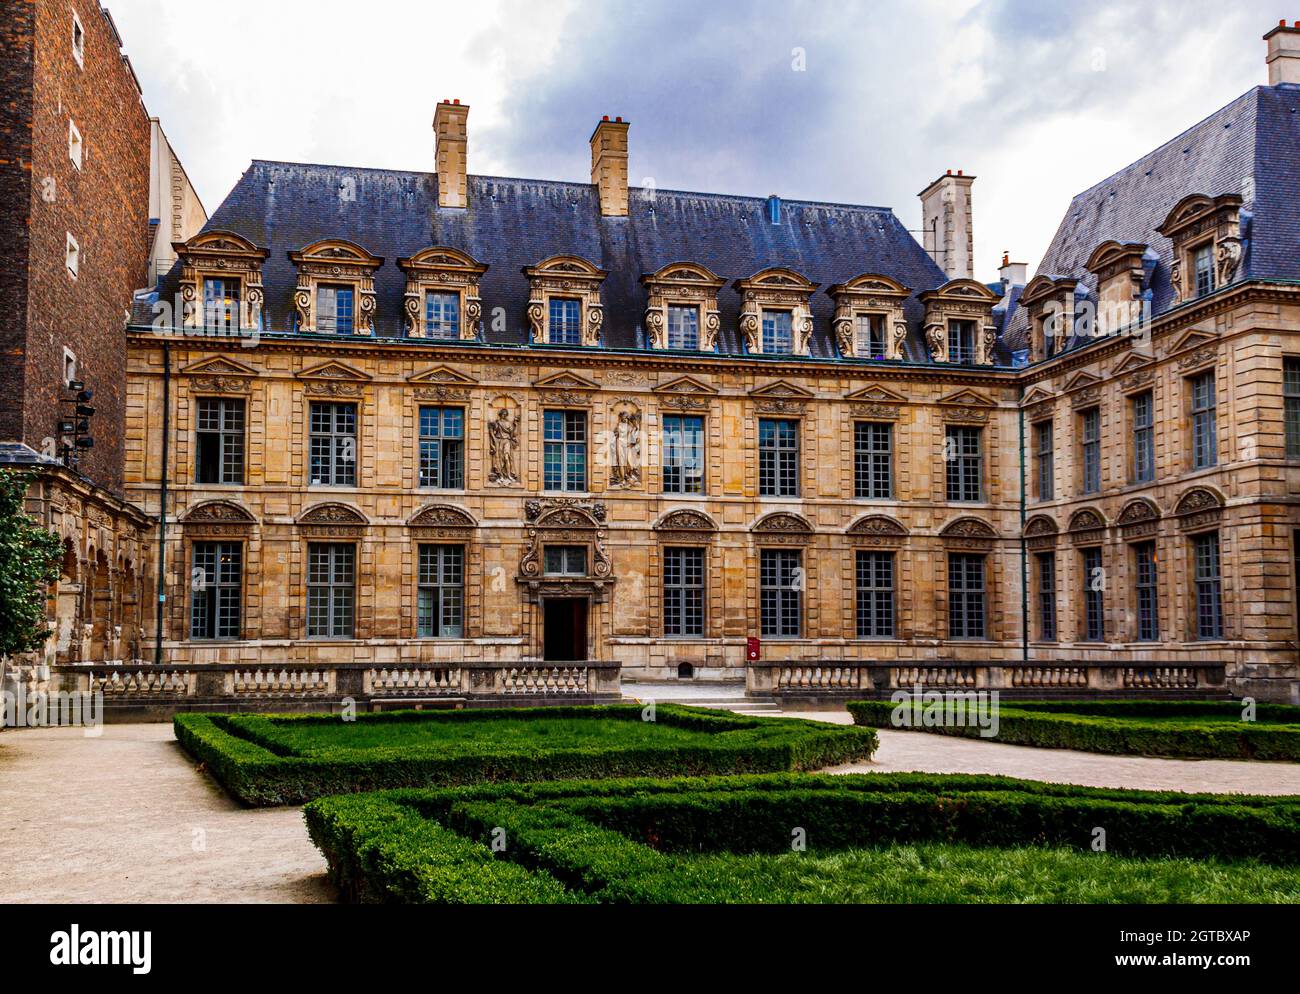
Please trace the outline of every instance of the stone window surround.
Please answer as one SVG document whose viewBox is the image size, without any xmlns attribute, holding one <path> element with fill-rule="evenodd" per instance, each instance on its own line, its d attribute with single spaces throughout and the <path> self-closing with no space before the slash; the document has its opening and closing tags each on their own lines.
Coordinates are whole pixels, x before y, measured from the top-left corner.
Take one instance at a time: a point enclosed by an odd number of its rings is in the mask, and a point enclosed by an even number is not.
<svg viewBox="0 0 1300 994">
<path fill-rule="evenodd" d="M 482 300 L 480 294 L 480 283 L 489 266 L 479 262 L 467 254 L 451 248 L 436 246 L 424 249 L 408 258 L 399 258 L 397 264 L 406 276 L 403 308 L 406 338 L 425 338 L 425 299 L 428 292 L 455 294 L 459 297 L 460 341 L 472 341 L 480 339 L 482 331 Z"/>
<path fill-rule="evenodd" d="M 742 298 L 738 324 L 749 354 L 763 354 L 761 328 L 763 310 L 784 310 L 792 313 L 792 355 L 809 356 L 814 324 L 810 301 L 818 286 L 796 271 L 782 267 L 771 267 L 760 271 L 749 278 L 736 280 L 732 286 Z"/>
<path fill-rule="evenodd" d="M 173 242 L 173 248 L 181 262 L 180 288 L 183 328 L 200 328 L 204 326 L 203 282 L 209 278 L 240 281 L 239 327 L 251 330 L 261 328 L 264 297 L 261 267 L 270 253 L 242 236 L 228 230 L 214 229 L 197 234 L 187 242 Z"/>
<path fill-rule="evenodd" d="M 1070 278 L 1039 275 L 1033 278 L 1022 293 L 1019 304 L 1027 312 L 1030 331 L 1030 361 L 1035 362 L 1058 356 L 1073 330 L 1075 295 L 1078 281 Z M 1064 327 L 1055 330 L 1056 343 L 1050 354 L 1047 348 L 1047 326 L 1050 319 L 1049 310 L 1054 305 L 1061 315 L 1060 322 Z"/>
<path fill-rule="evenodd" d="M 1173 260 L 1170 266 L 1170 282 L 1175 294 L 1175 304 L 1181 304 L 1197 298 L 1193 262 L 1196 251 L 1212 243 L 1214 247 L 1214 274 L 1216 290 L 1230 284 L 1236 279 L 1243 253 L 1240 235 L 1240 210 L 1244 200 L 1240 195 L 1231 193 L 1213 197 L 1203 194 L 1192 194 L 1182 199 L 1170 212 L 1165 221 L 1155 230 L 1172 242 Z"/>
<path fill-rule="evenodd" d="M 702 265 L 686 262 L 675 262 L 664 266 L 654 273 L 643 275 L 640 281 L 647 291 L 647 303 L 644 318 L 647 349 L 660 350 L 667 348 L 668 309 L 673 306 L 696 307 L 699 311 L 699 351 L 716 351 L 721 323 L 717 295 L 727 282 Z"/>
<path fill-rule="evenodd" d="M 600 293 L 602 284 L 608 273 L 583 258 L 570 255 L 557 255 L 546 259 L 534 266 L 524 267 L 522 271 L 529 281 L 530 291 L 527 315 L 531 331 L 530 342 L 535 345 L 548 344 L 549 336 L 548 320 L 550 299 L 554 297 L 575 298 L 580 301 L 581 318 L 580 345 L 575 347 L 599 347 L 604 314 Z"/>
<path fill-rule="evenodd" d="M 296 313 L 296 331 L 316 333 L 316 300 L 318 287 L 322 284 L 339 284 L 351 286 L 354 292 L 353 335 L 366 336 L 375 334 L 376 296 L 374 285 L 374 273 L 383 263 L 384 259 L 372 255 L 359 245 L 344 239 L 323 239 L 287 255 L 299 271 L 293 299 Z"/>
<path fill-rule="evenodd" d="M 992 309 L 1002 298 L 974 279 L 956 279 L 936 288 L 921 293 L 918 298 L 925 308 L 924 325 L 927 345 L 933 362 L 948 363 L 948 333 L 951 321 L 973 321 L 976 330 L 975 365 L 993 365 L 993 349 L 997 341 L 997 328 L 993 322 Z"/>
<path fill-rule="evenodd" d="M 857 355 L 856 318 L 863 315 L 883 315 L 886 337 L 886 360 L 906 360 L 905 343 L 908 329 L 903 307 L 913 292 L 885 275 L 865 273 L 845 283 L 831 286 L 826 291 L 836 304 L 832 324 L 836 342 L 841 355 L 846 358 L 871 358 Z"/>
</svg>

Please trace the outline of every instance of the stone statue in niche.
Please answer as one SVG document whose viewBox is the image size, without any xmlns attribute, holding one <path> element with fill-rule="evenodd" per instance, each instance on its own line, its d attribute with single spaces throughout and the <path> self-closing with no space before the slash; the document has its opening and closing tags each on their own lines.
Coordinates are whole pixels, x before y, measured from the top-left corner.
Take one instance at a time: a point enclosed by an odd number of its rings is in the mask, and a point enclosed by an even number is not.
<svg viewBox="0 0 1300 994">
<path fill-rule="evenodd" d="M 517 485 L 519 481 L 517 466 L 518 438 L 518 427 L 510 407 L 506 405 L 498 410 L 494 419 L 489 422 L 490 467 L 489 482 L 496 485 L 504 486 Z"/>
<path fill-rule="evenodd" d="M 641 416 L 638 411 L 626 409 L 619 412 L 611 441 L 612 459 L 610 486 L 624 488 L 639 486 L 641 481 Z"/>
</svg>

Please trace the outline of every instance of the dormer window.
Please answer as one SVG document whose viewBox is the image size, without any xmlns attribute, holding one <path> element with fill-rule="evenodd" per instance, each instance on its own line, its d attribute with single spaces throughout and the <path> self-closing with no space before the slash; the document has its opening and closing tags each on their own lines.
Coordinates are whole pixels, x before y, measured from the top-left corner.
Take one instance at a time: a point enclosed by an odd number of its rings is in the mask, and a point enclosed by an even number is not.
<svg viewBox="0 0 1300 994">
<path fill-rule="evenodd" d="M 949 323 L 948 334 L 948 362 L 955 364 L 968 365 L 976 364 L 976 330 L 974 322 L 962 320 L 956 320 Z"/>
<path fill-rule="evenodd" d="M 374 273 L 385 261 L 358 245 L 340 238 L 316 242 L 288 255 L 299 271 L 294 301 L 298 331 L 311 333 L 375 335 L 376 295 L 374 285 Z"/>
<path fill-rule="evenodd" d="M 221 278 L 208 277 L 204 279 L 203 289 L 204 311 L 203 328 L 231 329 L 239 327 L 240 297 L 240 279 L 227 277 Z"/>
<path fill-rule="evenodd" d="M 695 306 L 671 305 L 668 308 L 668 349 L 697 351 L 699 347 L 699 308 Z"/>
<path fill-rule="evenodd" d="M 762 350 L 764 354 L 790 354 L 793 350 L 793 313 L 789 311 L 763 310 L 762 315 Z"/>
<path fill-rule="evenodd" d="M 445 340 L 456 340 L 460 338 L 460 295 L 455 293 L 428 291 L 425 295 L 425 308 L 424 329 L 426 338 Z"/>
<path fill-rule="evenodd" d="M 882 359 L 886 358 L 886 343 L 885 314 L 860 313 L 855 316 L 855 355 L 861 358 Z"/>
<path fill-rule="evenodd" d="M 581 344 L 581 302 L 575 298 L 552 297 L 549 302 L 548 340 L 549 344 L 577 345 Z"/>
<path fill-rule="evenodd" d="M 321 333 L 350 334 L 354 333 L 354 289 L 352 285 L 319 284 L 317 288 L 316 311 L 316 331 Z"/>
<path fill-rule="evenodd" d="M 409 338 L 425 338 L 442 341 L 478 340 L 481 330 L 482 302 L 479 291 L 481 277 L 489 268 L 466 254 L 450 248 L 432 247 L 421 251 L 410 258 L 399 259 L 398 264 L 407 276 L 404 305 L 405 317 L 405 335 Z"/>
<path fill-rule="evenodd" d="M 1214 257 L 1214 247 L 1212 243 L 1206 243 L 1193 250 L 1193 269 L 1195 292 L 1196 297 L 1205 296 L 1213 292 L 1215 288 Z"/>
<path fill-rule="evenodd" d="M 842 284 L 832 286 L 826 291 L 835 302 L 835 311 L 832 323 L 839 352 L 845 358 L 880 360 L 905 359 L 908 327 L 904 312 L 904 306 L 912 291 L 888 277 L 875 274 L 864 274 Z"/>
<path fill-rule="evenodd" d="M 527 313 L 533 343 L 588 347 L 599 346 L 604 313 L 599 291 L 607 273 L 584 259 L 574 256 L 556 256 L 522 270 L 530 282 L 530 294 Z"/>
<path fill-rule="evenodd" d="M 1030 331 L 1029 358 L 1031 362 L 1039 362 L 1053 357 L 1066 349 L 1074 332 L 1076 307 L 1075 298 L 1078 280 L 1038 274 L 1026 287 L 1022 293 L 1019 306 L 1026 312 Z M 1114 279 L 1108 284 L 1103 276 L 1103 284 L 1113 289 L 1119 285 Z"/>
<path fill-rule="evenodd" d="M 642 275 L 641 282 L 647 288 L 648 299 L 644 317 L 645 343 L 649 349 L 668 349 L 680 351 L 716 351 L 720 326 L 717 293 L 726 283 L 706 268 L 692 263 L 679 262 L 669 264 L 653 274 Z"/>
</svg>

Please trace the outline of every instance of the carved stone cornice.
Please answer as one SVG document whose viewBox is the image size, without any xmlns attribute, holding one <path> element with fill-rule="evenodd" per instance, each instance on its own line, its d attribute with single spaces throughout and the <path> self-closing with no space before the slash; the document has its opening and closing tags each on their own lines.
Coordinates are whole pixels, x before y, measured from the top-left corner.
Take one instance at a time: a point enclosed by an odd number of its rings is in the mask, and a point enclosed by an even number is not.
<svg viewBox="0 0 1300 994">
<path fill-rule="evenodd" d="M 940 532 L 940 537 L 946 547 L 976 551 L 989 551 L 998 537 L 997 532 L 989 523 L 979 518 L 968 516 L 963 516 L 946 525 Z"/>
<path fill-rule="evenodd" d="M 1180 496 L 1175 506 L 1174 514 L 1178 519 L 1179 528 L 1186 532 L 1201 531 L 1218 527 L 1222 517 L 1224 503 L 1222 497 L 1208 487 L 1193 487 Z"/>
<path fill-rule="evenodd" d="M 1101 513 L 1093 509 L 1085 508 L 1074 513 L 1070 519 L 1068 530 L 1070 535 L 1071 542 L 1078 546 L 1089 546 L 1103 543 L 1105 537 L 1106 523 Z"/>
<path fill-rule="evenodd" d="M 846 532 L 846 536 L 854 545 L 887 548 L 895 548 L 901 546 L 908 538 L 908 531 L 902 524 L 893 518 L 885 515 L 873 514 L 861 518 L 850 525 Z"/>
</svg>

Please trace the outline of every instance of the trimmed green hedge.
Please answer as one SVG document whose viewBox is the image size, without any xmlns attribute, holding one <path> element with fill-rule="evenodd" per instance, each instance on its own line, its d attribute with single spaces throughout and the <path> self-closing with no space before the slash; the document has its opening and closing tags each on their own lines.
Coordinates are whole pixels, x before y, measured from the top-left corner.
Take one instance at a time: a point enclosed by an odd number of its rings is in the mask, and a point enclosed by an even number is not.
<svg viewBox="0 0 1300 994">
<path fill-rule="evenodd" d="M 635 705 L 585 708 L 544 708 L 451 712 L 394 712 L 357 717 L 371 731 L 412 723 L 439 723 L 439 730 L 465 728 L 466 740 L 429 747 L 416 746 L 351 748 L 346 745 L 302 750 L 292 734 L 295 727 L 338 728 L 342 740 L 351 725 L 332 715 L 261 716 L 184 714 L 174 717 L 175 734 L 181 745 L 241 802 L 253 806 L 301 803 L 320 796 L 400 787 L 470 784 L 487 782 L 746 773 L 813 769 L 871 758 L 878 741 L 874 730 L 791 719 L 757 718 L 671 705 L 658 705 L 654 723 L 642 723 L 642 707 Z M 520 722 L 609 719 L 639 723 L 635 735 L 643 740 L 647 728 L 670 728 L 691 733 L 697 741 L 675 734 L 671 741 L 628 744 L 611 734 L 608 744 L 569 747 L 548 745 L 543 738 L 521 745 L 517 735 Z M 508 721 L 513 742 L 504 745 L 492 742 L 493 727 Z"/>
<path fill-rule="evenodd" d="M 1300 761 L 1300 709 L 1284 705 L 1259 705 L 1255 722 L 1240 721 L 1242 710 L 1240 703 L 1190 702 L 1017 702 L 999 705 L 997 736 L 988 741 L 1052 748 L 1064 748 L 1104 753 L 1169 757 Z M 856 701 L 846 704 L 857 726 L 894 729 L 893 716 L 900 705 L 885 701 Z M 980 729 L 973 726 L 942 725 L 926 726 L 917 718 L 907 730 L 980 738 Z M 918 715 L 924 711 L 924 704 L 915 703 Z"/>
<path fill-rule="evenodd" d="M 321 799 L 305 806 L 304 817 L 346 899 L 360 901 L 469 901 L 491 892 L 492 900 L 553 901 L 558 886 L 568 901 L 665 902 L 688 899 L 769 901 L 755 883 L 798 876 L 797 867 L 735 862 L 743 857 L 788 860 L 793 828 L 803 829 L 810 858 L 897 844 L 943 844 L 1002 850 L 1051 847 L 1091 853 L 1097 828 L 1105 829 L 1107 858 L 1244 860 L 1281 866 L 1300 865 L 1300 799 L 1127 791 L 1045 784 L 998 777 L 874 774 L 862 776 L 786 775 L 485 785 L 442 790 L 413 790 Z"/>
</svg>

